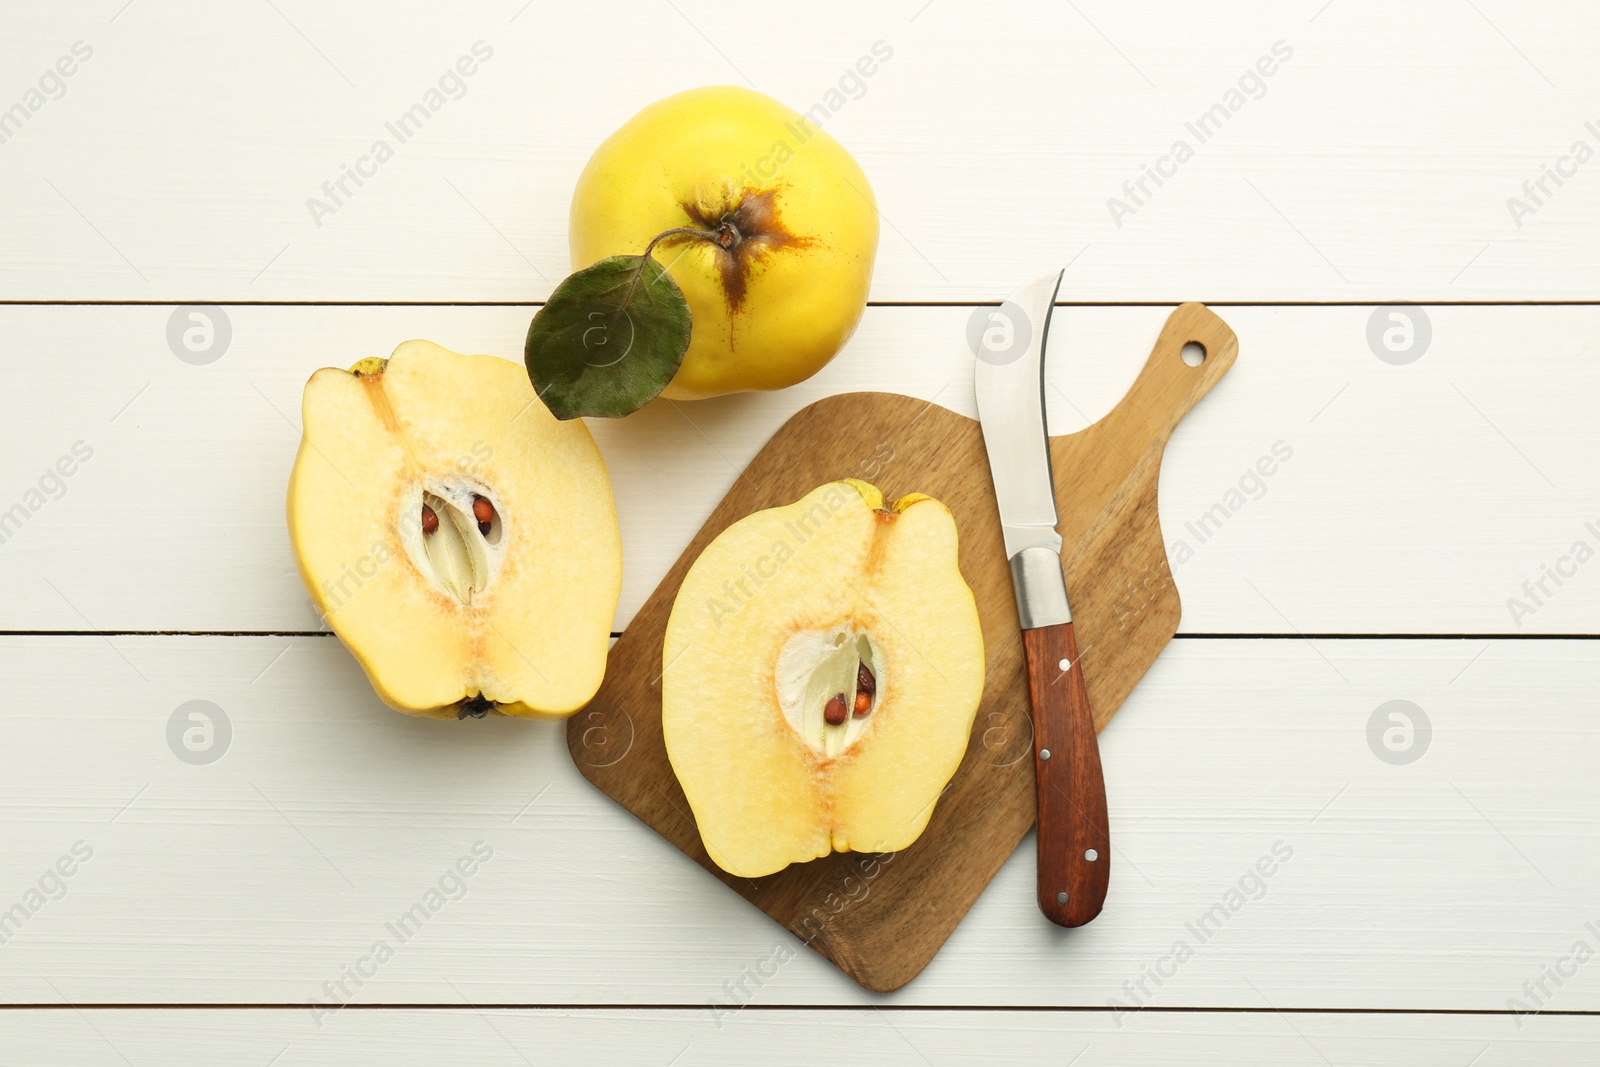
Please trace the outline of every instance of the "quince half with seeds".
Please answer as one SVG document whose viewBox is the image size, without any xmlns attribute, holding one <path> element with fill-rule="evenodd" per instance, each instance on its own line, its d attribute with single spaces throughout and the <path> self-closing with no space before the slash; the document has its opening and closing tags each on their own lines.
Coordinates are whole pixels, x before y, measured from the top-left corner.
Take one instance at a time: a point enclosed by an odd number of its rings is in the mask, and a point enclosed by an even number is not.
<svg viewBox="0 0 1600 1067">
<path fill-rule="evenodd" d="M 303 395 L 303 435 L 288 489 L 288 524 L 298 569 L 320 613 L 358 660 L 381 699 L 401 712 L 441 719 L 496 715 L 566 717 L 588 703 L 602 679 L 621 581 L 620 537 L 607 471 L 590 432 L 581 421 L 560 422 L 539 402 L 521 365 L 492 356 L 458 354 L 424 340 L 401 344 L 387 360 L 364 359 L 349 370 L 325 368 L 311 376 Z"/>
<path fill-rule="evenodd" d="M 755 513 L 729 526 L 698 556 L 681 585 L 665 633 L 662 724 L 666 749 L 712 860 L 731 874 L 755 878 L 836 851 L 891 852 L 918 839 L 965 753 L 984 685 L 985 653 L 975 600 L 958 567 L 957 525 L 944 504 L 916 493 L 887 506 L 880 491 L 863 481 L 827 483 L 792 504 Z"/>
</svg>

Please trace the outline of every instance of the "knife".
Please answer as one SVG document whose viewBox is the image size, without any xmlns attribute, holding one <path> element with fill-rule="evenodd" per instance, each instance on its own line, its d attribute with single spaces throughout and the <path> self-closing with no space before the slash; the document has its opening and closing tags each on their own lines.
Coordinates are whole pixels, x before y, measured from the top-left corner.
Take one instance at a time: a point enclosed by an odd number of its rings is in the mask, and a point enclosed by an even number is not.
<svg viewBox="0 0 1600 1067">
<path fill-rule="evenodd" d="M 1045 917 L 1057 925 L 1076 928 L 1094 919 L 1102 909 L 1109 883 L 1109 833 L 1106 797 L 1098 746 L 1064 580 L 1043 395 L 1043 375 L 1047 330 L 1063 270 L 1022 288 L 991 313 L 973 344 L 976 354 L 975 393 L 1021 625 L 1033 727 L 1038 817 L 1038 904 Z"/>
</svg>

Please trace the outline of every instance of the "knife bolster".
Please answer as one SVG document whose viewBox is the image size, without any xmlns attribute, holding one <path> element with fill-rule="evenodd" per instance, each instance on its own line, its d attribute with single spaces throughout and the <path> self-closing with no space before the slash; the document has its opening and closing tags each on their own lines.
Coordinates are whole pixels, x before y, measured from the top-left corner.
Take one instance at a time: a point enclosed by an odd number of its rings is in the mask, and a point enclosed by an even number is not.
<svg viewBox="0 0 1600 1067">
<path fill-rule="evenodd" d="M 1059 554 L 1046 547 L 1035 545 L 1023 549 L 1009 559 L 1021 630 L 1030 630 L 1071 622 L 1071 616 Z"/>
</svg>

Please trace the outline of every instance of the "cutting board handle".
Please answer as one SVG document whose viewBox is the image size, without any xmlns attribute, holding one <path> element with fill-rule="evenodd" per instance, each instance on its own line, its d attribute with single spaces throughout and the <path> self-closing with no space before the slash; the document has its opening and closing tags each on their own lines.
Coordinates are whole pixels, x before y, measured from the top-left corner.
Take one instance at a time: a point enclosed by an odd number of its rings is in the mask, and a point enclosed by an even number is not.
<svg viewBox="0 0 1600 1067">
<path fill-rule="evenodd" d="M 1143 438 L 1147 445 L 1164 446 L 1172 431 L 1198 401 L 1227 373 L 1238 353 L 1238 339 L 1230 327 L 1202 303 L 1184 303 L 1170 314 L 1139 376 L 1117 406 L 1107 416 L 1105 421 L 1134 422 L 1138 425 L 1128 427 L 1136 438 Z M 1200 345 L 1205 355 L 1197 366 L 1184 361 L 1183 349 L 1191 342 Z"/>
</svg>

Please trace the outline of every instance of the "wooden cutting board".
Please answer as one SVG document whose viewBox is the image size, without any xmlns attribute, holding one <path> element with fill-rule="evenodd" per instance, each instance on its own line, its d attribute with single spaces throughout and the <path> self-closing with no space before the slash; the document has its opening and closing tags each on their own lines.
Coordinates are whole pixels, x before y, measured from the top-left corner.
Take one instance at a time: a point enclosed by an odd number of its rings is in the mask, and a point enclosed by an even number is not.
<svg viewBox="0 0 1600 1067">
<path fill-rule="evenodd" d="M 1030 722 L 1019 625 L 979 423 L 919 399 L 884 393 L 853 393 L 820 400 L 792 417 L 756 456 L 615 644 L 604 683 L 590 705 L 569 720 L 568 746 L 581 772 L 595 785 L 867 989 L 887 993 L 907 983 L 926 966 L 1036 820 Z M 709 859 L 663 746 L 660 714 L 663 635 L 676 593 L 691 563 L 720 531 L 751 512 L 792 502 L 820 484 L 850 476 L 873 482 L 892 500 L 916 490 L 947 504 L 959 528 L 961 569 L 977 599 L 987 658 L 987 681 L 967 753 L 918 842 L 896 854 L 837 853 L 754 880 L 728 875 Z M 1184 304 L 1169 317 L 1143 370 L 1121 402 L 1103 419 L 1078 433 L 1051 439 L 1065 574 L 1097 729 L 1103 729 L 1177 628 L 1181 610 L 1157 520 L 1157 482 L 1164 446 L 1177 423 L 1234 363 L 1238 342 L 1228 325 L 1201 304 Z M 1193 367 L 1180 354 L 1187 341 L 1203 345 L 1205 360 Z M 1100 922 L 1116 921 L 1116 879 Z M 1041 915 L 1040 937 L 1052 931 Z"/>
</svg>

